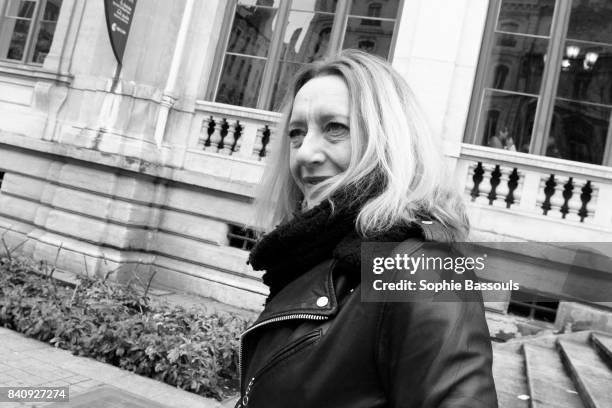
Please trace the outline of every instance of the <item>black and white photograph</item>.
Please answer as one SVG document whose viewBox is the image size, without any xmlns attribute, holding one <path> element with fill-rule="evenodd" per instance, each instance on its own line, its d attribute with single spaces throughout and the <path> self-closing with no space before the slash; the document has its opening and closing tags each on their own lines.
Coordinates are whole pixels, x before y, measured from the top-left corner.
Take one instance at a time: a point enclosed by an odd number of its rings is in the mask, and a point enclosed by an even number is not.
<svg viewBox="0 0 612 408">
<path fill-rule="evenodd" d="M 332 408 L 612 408 L 612 0 L 0 0 L 0 408 Z"/>
</svg>

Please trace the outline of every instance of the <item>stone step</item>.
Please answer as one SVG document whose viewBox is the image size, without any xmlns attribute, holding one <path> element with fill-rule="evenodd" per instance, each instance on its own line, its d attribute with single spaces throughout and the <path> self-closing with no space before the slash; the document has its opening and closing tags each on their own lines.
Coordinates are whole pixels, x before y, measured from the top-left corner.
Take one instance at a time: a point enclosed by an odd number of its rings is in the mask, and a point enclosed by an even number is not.
<svg viewBox="0 0 612 408">
<path fill-rule="evenodd" d="M 601 333 L 592 333 L 591 338 L 592 342 L 597 350 L 599 351 L 600 356 L 607 362 L 609 367 L 612 367 L 612 337 Z"/>
<path fill-rule="evenodd" d="M 524 358 L 521 352 L 505 350 L 502 348 L 498 348 L 495 343 L 493 346 L 493 372 L 498 398 L 499 407 L 508 408 L 529 408 L 529 401 L 528 390 L 524 370 Z"/>
<path fill-rule="evenodd" d="M 528 344 L 524 344 L 523 349 L 528 387 L 531 398 L 531 408 L 584 408 L 584 405 L 571 379 L 567 374 L 564 368 L 560 357 L 557 351 L 553 349 Z"/>
<path fill-rule="evenodd" d="M 591 331 L 583 331 L 581 332 L 575 332 L 567 334 L 559 334 L 549 333 L 544 335 L 540 334 L 531 336 L 524 336 L 502 343 L 494 343 L 494 350 L 500 349 L 508 351 L 515 351 L 522 354 L 522 344 L 528 344 L 533 345 L 554 350 L 557 350 L 557 340 L 559 339 L 570 340 L 576 343 L 589 344 Z"/>
<path fill-rule="evenodd" d="M 586 407 L 591 408 L 608 408 L 612 407 L 612 373 L 605 363 L 601 359 L 593 348 L 588 345 L 575 343 L 567 340 L 560 340 L 557 342 L 564 365 L 568 369 L 575 384 Z"/>
</svg>

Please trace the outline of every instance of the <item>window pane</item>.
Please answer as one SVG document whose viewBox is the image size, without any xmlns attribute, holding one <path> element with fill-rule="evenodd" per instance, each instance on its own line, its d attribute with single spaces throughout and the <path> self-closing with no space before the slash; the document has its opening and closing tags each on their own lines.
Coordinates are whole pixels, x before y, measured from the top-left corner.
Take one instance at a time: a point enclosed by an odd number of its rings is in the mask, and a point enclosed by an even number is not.
<svg viewBox="0 0 612 408">
<path fill-rule="evenodd" d="M 337 4 L 338 0 L 293 0 L 291 7 L 292 11 L 293 10 L 314 11 L 318 11 L 334 13 L 336 9 Z"/>
<path fill-rule="evenodd" d="M 281 50 L 281 59 L 294 62 L 311 62 L 324 56 L 327 50 L 334 16 L 329 14 L 301 12 L 291 11 L 289 16 Z"/>
<path fill-rule="evenodd" d="M 232 55 L 226 55 L 218 90 L 215 101 L 218 102 L 254 108 L 256 107 L 259 88 L 261 83 L 261 79 L 265 64 L 265 60 L 245 57 Z"/>
<path fill-rule="evenodd" d="M 22 60 L 24 53 L 24 49 L 27 38 L 30 22 L 26 20 L 19 20 L 5 19 L 4 23 L 8 25 L 14 24 L 13 32 L 11 38 L 7 53 L 4 58 L 15 60 Z"/>
<path fill-rule="evenodd" d="M 48 21 L 57 21 L 58 19 L 62 1 L 60 0 L 47 0 L 43 17 L 43 20 Z"/>
<path fill-rule="evenodd" d="M 248 7 L 241 5 L 237 5 L 227 51 L 249 55 L 266 57 L 268 54 L 273 31 L 275 26 L 276 20 L 277 9 L 272 8 L 254 7 Z"/>
<path fill-rule="evenodd" d="M 7 7 L 6 15 L 11 17 L 32 18 L 36 5 L 36 1 L 15 0 L 11 0 Z"/>
<path fill-rule="evenodd" d="M 545 62 L 546 51 L 549 40 L 525 36 L 496 33 L 490 61 L 487 67 L 487 79 L 485 83 L 485 87 L 535 94 L 539 94 Z"/>
<path fill-rule="evenodd" d="M 554 9 L 555 4 L 555 0 L 504 0 L 501 5 L 496 30 L 501 31 L 536 35 L 549 36 Z"/>
<path fill-rule="evenodd" d="M 360 0 L 352 0 L 352 4 L 350 10 L 350 15 L 361 16 L 377 17 L 395 19 L 397 16 L 399 0 L 386 0 L 382 1 Z"/>
<path fill-rule="evenodd" d="M 566 42 L 564 59 L 562 63 L 557 96 L 569 99 L 612 105 L 612 47 L 593 45 L 586 43 L 578 43 Z"/>
<path fill-rule="evenodd" d="M 606 142 L 606 137 L 610 124 L 612 108 L 596 106 L 580 103 L 557 100 L 555 104 L 550 136 L 547 144 L 546 155 L 571 160 L 596 164 L 602 164 L 603 154 Z"/>
<path fill-rule="evenodd" d="M 612 2 L 608 1 L 580 0 L 573 0 L 567 36 L 567 39 L 591 41 L 612 44 Z"/>
<path fill-rule="evenodd" d="M 478 135 L 482 145 L 524 152 L 528 152 L 529 148 L 538 98 L 536 97 L 509 94 L 502 92 L 487 90 L 483 98 L 482 108 L 479 117 Z"/>
<path fill-rule="evenodd" d="M 290 81 L 294 75 L 303 65 L 303 64 L 292 63 L 288 62 L 281 62 L 274 82 L 274 87 L 271 104 L 273 110 L 278 111 L 280 110 L 282 101 Z"/>
<path fill-rule="evenodd" d="M 45 23 L 40 23 L 40 27 L 34 50 L 31 62 L 43 64 L 51 46 L 52 41 L 56 23 L 44 22 Z"/>
<path fill-rule="evenodd" d="M 371 20 L 360 18 L 349 18 L 347 26 L 343 45 L 343 49 L 350 48 L 360 49 L 369 53 L 377 55 L 387 60 L 389 54 L 394 28 L 394 22 L 382 21 L 380 25 L 376 26 L 370 25 Z"/>
</svg>

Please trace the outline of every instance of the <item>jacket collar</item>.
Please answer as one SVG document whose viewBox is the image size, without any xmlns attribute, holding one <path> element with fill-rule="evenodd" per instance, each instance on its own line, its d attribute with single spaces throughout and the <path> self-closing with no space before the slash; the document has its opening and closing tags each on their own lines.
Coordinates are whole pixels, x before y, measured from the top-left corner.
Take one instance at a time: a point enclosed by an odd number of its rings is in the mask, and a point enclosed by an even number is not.
<svg viewBox="0 0 612 408">
<path fill-rule="evenodd" d="M 285 287 L 277 295 L 273 297 L 257 320 L 253 325 L 272 319 L 306 314 L 324 317 L 329 317 L 333 315 L 337 312 L 338 306 L 333 279 L 334 260 L 330 259 L 320 263 L 307 272 L 301 275 Z"/>
<path fill-rule="evenodd" d="M 340 240 L 334 251 L 332 259 L 325 260 L 299 276 L 289 283 L 270 300 L 254 325 L 272 319 L 304 314 L 325 317 L 332 317 L 337 311 L 338 305 L 333 271 L 337 264 L 342 270 L 347 267 L 360 273 L 360 259 L 362 239 L 353 231 Z M 413 224 L 411 233 L 404 229 L 399 230 L 384 236 L 389 241 L 402 241 L 410 237 L 428 241 L 444 242 L 449 240 L 447 229 L 437 221 L 422 220 Z"/>
</svg>

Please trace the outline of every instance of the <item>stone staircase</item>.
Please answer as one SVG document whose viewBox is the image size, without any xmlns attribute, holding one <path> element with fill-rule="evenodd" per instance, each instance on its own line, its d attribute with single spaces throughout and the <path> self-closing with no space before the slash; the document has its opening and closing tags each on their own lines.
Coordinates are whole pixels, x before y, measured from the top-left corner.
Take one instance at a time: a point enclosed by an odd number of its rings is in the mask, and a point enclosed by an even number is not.
<svg viewBox="0 0 612 408">
<path fill-rule="evenodd" d="M 559 335 L 549 335 L 527 339 L 519 339 L 503 343 L 493 343 L 494 360 L 493 369 L 500 408 L 612 408 L 612 335 L 593 331 L 586 331 Z"/>
</svg>

